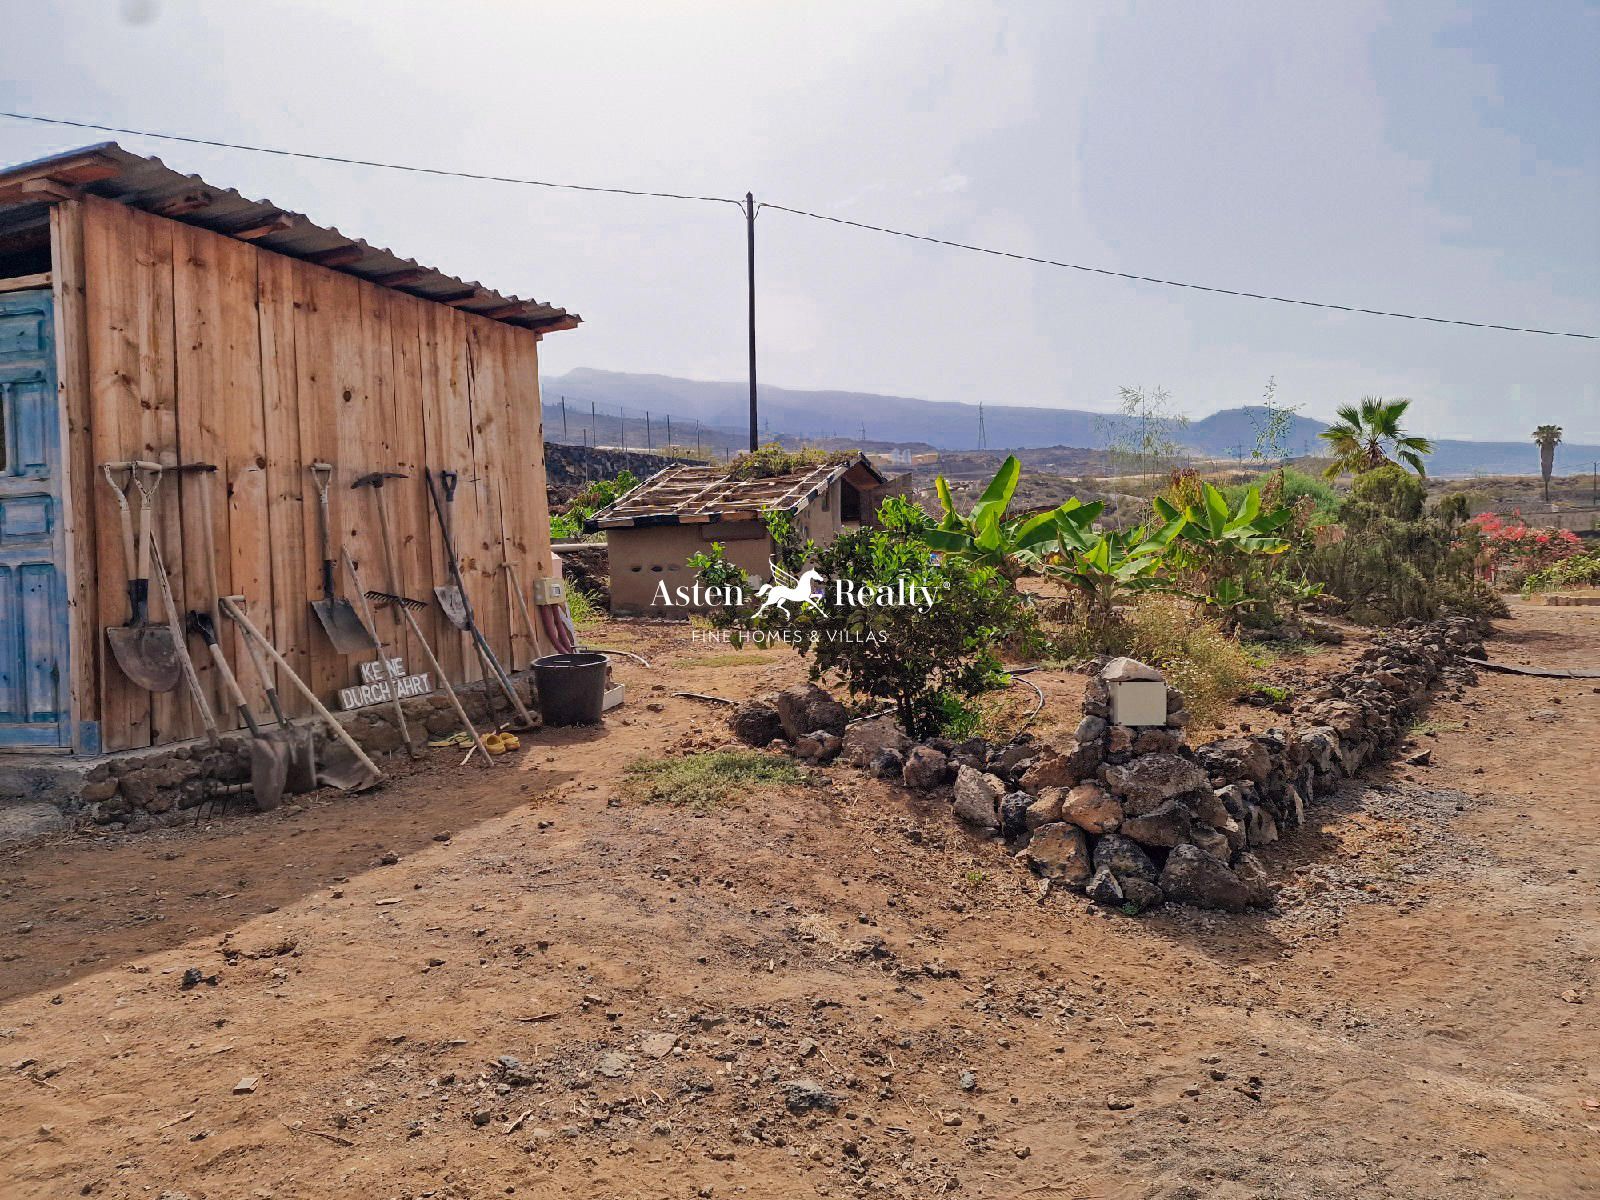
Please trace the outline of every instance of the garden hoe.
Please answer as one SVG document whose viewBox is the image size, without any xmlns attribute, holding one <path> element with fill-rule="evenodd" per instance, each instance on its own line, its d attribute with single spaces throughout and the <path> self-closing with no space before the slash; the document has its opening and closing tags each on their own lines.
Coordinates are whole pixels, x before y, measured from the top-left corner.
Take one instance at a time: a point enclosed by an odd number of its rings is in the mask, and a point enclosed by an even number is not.
<svg viewBox="0 0 1600 1200">
<path fill-rule="evenodd" d="M 182 619 L 175 601 L 159 547 L 152 532 L 147 532 L 152 564 L 168 616 L 170 632 L 177 650 L 179 665 L 204 728 L 209 743 L 214 749 L 220 745 L 219 729 L 214 715 L 198 677 L 184 637 Z"/>
<path fill-rule="evenodd" d="M 261 812 L 271 811 L 280 805 L 285 789 L 289 768 L 289 751 L 280 735 L 263 731 L 259 726 L 228 664 L 218 641 L 213 617 L 209 612 L 191 611 L 188 615 L 188 628 L 204 641 L 232 702 L 251 734 L 250 755 L 252 789 L 257 807 Z"/>
<path fill-rule="evenodd" d="M 259 631 L 243 611 L 243 596 L 226 596 L 219 599 L 224 614 L 234 621 L 241 631 L 262 649 L 283 674 L 297 689 L 353 758 L 353 762 L 335 762 L 325 756 L 318 768 L 318 779 L 346 791 L 364 790 L 384 780 L 384 774 L 354 740 L 345 728 L 327 709 L 281 654 Z"/>
<path fill-rule="evenodd" d="M 438 473 L 440 486 L 444 496 L 444 503 L 441 507 L 435 494 L 434 499 L 442 529 L 447 553 L 452 561 L 452 579 L 456 577 L 453 567 L 453 523 L 450 518 L 453 511 L 453 503 L 460 476 L 454 471 L 442 470 Z M 465 631 L 469 629 L 470 616 L 463 589 L 458 582 L 434 586 L 434 593 L 447 619 L 458 629 Z M 431 471 L 428 476 L 430 495 L 434 493 L 434 481 Z"/>
<path fill-rule="evenodd" d="M 330 463 L 315 461 L 309 466 L 318 494 L 318 530 L 321 555 L 321 578 L 323 597 L 309 603 L 331 642 L 341 654 L 349 655 L 363 653 L 374 645 L 374 633 L 368 630 L 348 599 L 336 596 L 334 582 L 334 560 L 330 528 L 329 501 L 329 487 L 334 469 Z"/>
<path fill-rule="evenodd" d="M 441 529 L 447 561 L 455 587 L 465 612 L 465 628 L 484 664 L 508 699 L 523 729 L 533 729 L 535 723 L 478 625 L 464 588 L 447 508 L 448 499 L 453 498 L 457 476 L 455 472 L 440 472 L 441 480 L 445 481 L 443 499 L 430 470 L 426 475 L 429 492 Z"/>
<path fill-rule="evenodd" d="M 220 592 L 217 579 L 213 513 L 213 483 L 218 469 L 214 464 L 196 461 L 173 469 L 177 475 L 199 475 L 198 490 L 202 545 L 209 609 L 205 612 L 191 611 L 186 628 L 203 639 L 216 663 L 230 701 L 239 711 L 255 742 L 270 741 L 276 748 L 273 756 L 284 761 L 281 772 L 264 762 L 261 768 L 270 772 L 262 777 L 273 808 L 284 791 L 300 793 L 316 789 L 316 768 L 313 738 L 310 728 L 289 724 L 270 675 L 252 641 L 241 634 L 239 641 L 245 648 L 279 725 L 272 735 L 263 734 L 245 705 L 238 681 L 224 657 L 217 633 L 221 623 Z M 266 753 L 256 744 L 252 744 L 252 778 L 258 777 L 257 756 Z M 264 793 L 257 788 L 258 806 L 266 812 L 269 804 L 258 799 Z"/>
<path fill-rule="evenodd" d="M 163 693 L 176 688 L 182 674 L 177 642 L 170 628 L 150 623 L 148 614 L 150 521 L 154 491 L 159 485 L 162 469 L 159 464 L 147 462 L 114 462 L 102 464 L 103 475 L 116 496 L 120 515 L 130 613 L 125 625 L 105 629 L 112 654 L 125 675 L 138 686 L 152 692 Z M 141 494 L 141 525 L 145 536 L 137 538 L 128 499 L 128 489 L 137 485 Z M 119 484 L 115 476 L 125 472 L 124 482 Z"/>
<path fill-rule="evenodd" d="M 381 640 L 375 632 L 378 627 L 372 613 L 368 598 L 361 585 L 355 562 L 350 558 L 347 548 L 341 550 L 346 574 L 354 587 L 356 596 L 360 603 L 364 625 L 373 630 L 372 647 L 376 654 L 375 661 L 383 670 L 384 677 L 389 678 L 387 667 L 388 656 Z M 415 759 L 422 756 L 422 752 L 412 740 L 399 691 L 391 682 L 391 696 L 397 728 L 411 758 Z"/>
</svg>

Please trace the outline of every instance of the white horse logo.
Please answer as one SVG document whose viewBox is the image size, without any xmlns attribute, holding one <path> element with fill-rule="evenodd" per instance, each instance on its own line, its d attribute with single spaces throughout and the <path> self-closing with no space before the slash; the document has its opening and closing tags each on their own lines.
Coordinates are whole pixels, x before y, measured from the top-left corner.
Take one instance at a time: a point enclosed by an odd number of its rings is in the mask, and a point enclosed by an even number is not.
<svg viewBox="0 0 1600 1200">
<path fill-rule="evenodd" d="M 818 592 L 814 590 L 814 585 L 826 582 L 817 570 L 808 568 L 797 578 L 769 561 L 774 582 L 761 584 L 756 590 L 757 596 L 763 600 L 754 615 L 759 616 L 770 607 L 777 607 L 787 620 L 791 615 L 787 606 L 791 602 L 798 602 L 803 608 L 809 606 L 819 613 L 825 612 L 816 599 Z M 785 578 L 793 581 L 785 584 Z"/>
</svg>

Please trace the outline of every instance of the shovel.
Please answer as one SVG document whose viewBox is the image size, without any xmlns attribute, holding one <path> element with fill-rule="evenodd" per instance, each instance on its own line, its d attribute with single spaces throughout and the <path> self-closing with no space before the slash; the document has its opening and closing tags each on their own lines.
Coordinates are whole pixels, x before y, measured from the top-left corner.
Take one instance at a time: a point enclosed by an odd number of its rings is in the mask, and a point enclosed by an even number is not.
<svg viewBox="0 0 1600 1200">
<path fill-rule="evenodd" d="M 442 470 L 437 473 L 444 500 L 442 505 L 438 503 L 438 495 L 433 495 L 443 533 L 448 554 L 453 555 L 453 502 L 460 478 L 456 471 Z M 462 589 L 457 583 L 435 586 L 433 590 L 441 609 L 455 628 L 465 631 L 469 629 L 470 619 L 468 608 Z M 428 485 L 432 493 L 434 485 L 431 474 Z"/>
<path fill-rule="evenodd" d="M 117 498 L 121 523 L 130 614 L 125 625 L 105 629 L 113 655 L 124 674 L 138 686 L 152 692 L 167 692 L 176 688 L 183 674 L 178 646 L 170 628 L 148 622 L 150 524 L 153 495 L 162 474 L 159 464 L 144 462 L 102 463 L 102 472 Z M 141 494 L 141 526 L 144 536 L 136 538 L 127 493 L 129 486 L 137 486 Z M 127 472 L 126 483 L 118 485 L 114 472 Z M 146 475 L 154 480 L 146 487 Z"/>
<path fill-rule="evenodd" d="M 198 634 L 207 647 L 231 700 L 251 733 L 250 759 L 252 788 L 257 807 L 261 812 L 272 811 L 281 803 L 288 775 L 290 751 L 280 734 L 265 733 L 259 727 L 219 645 L 213 616 L 208 612 L 192 611 L 188 615 L 188 627 L 191 632 Z"/>
<path fill-rule="evenodd" d="M 362 653 L 372 647 L 375 637 L 365 626 L 349 600 L 335 595 L 334 578 L 335 565 L 331 542 L 328 491 L 334 468 L 330 463 L 315 461 L 309 467 L 318 491 L 318 528 L 321 554 L 322 600 L 311 600 L 311 607 L 335 648 L 342 654 L 348 655 Z"/>
<path fill-rule="evenodd" d="M 337 764 L 327 755 L 318 769 L 319 778 L 342 790 L 364 790 L 383 781 L 386 777 L 355 741 L 344 727 L 328 710 L 282 655 L 251 622 L 242 607 L 243 596 L 226 596 L 219 598 L 222 610 L 269 658 L 302 696 L 348 753 L 340 755 Z"/>
<path fill-rule="evenodd" d="M 276 794 L 308 792 L 317 788 L 313 742 L 310 728 L 291 725 L 284 712 L 271 675 L 253 642 L 242 634 L 238 641 L 244 646 L 280 728 L 271 736 L 286 754 L 285 774 L 276 784 Z M 210 607 L 206 613 L 190 613 L 188 628 L 201 636 L 211 650 L 213 659 L 222 658 L 221 646 L 212 644 L 221 620 L 220 593 L 216 570 L 217 559 L 214 539 L 212 490 L 218 470 L 213 463 L 195 462 L 174 469 L 180 474 L 199 475 L 198 488 L 202 545 Z M 230 667 L 223 661 L 218 668 L 236 707 L 242 692 Z M 247 714 L 244 718 L 254 737 L 261 738 L 255 722 Z M 210 633 L 196 624 L 196 616 L 203 616 Z"/>
</svg>

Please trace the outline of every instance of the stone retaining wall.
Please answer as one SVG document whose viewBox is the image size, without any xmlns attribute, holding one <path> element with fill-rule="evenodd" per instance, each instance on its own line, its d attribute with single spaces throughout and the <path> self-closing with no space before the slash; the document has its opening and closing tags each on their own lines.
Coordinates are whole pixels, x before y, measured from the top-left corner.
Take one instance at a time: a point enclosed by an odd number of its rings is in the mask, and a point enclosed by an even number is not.
<svg viewBox="0 0 1600 1200">
<path fill-rule="evenodd" d="M 214 790 L 213 785 L 246 782 L 250 772 L 249 733 L 235 730 L 222 735 L 217 749 L 202 740 L 110 756 L 80 772 L 75 801 L 67 801 L 68 812 L 96 824 L 135 831 L 190 819 L 186 811 L 204 803 Z M 356 742 L 376 760 L 404 751 L 392 706 L 387 704 L 334 714 Z M 402 700 L 402 709 L 414 740 L 451 733 L 461 727 L 447 696 L 442 692 Z M 456 688 L 464 708 L 482 733 L 488 729 L 489 710 L 484 683 Z M 334 739 L 324 722 L 313 718 L 301 718 L 295 723 L 312 727 L 318 754 Z M 513 676 L 514 685 L 532 713 L 538 710 L 529 675 Z M 493 711 L 503 720 L 510 706 L 497 686 L 487 695 L 494 700 Z"/>
<path fill-rule="evenodd" d="M 545 446 L 546 486 L 555 489 L 571 489 L 595 480 L 614 478 L 626 469 L 642 480 L 672 464 L 696 461 L 641 451 L 625 451 L 546 441 Z"/>
<path fill-rule="evenodd" d="M 1474 621 L 1454 619 L 1427 624 L 1405 621 L 1294 704 L 1286 727 L 1190 747 L 1183 731 L 1189 720 L 1181 692 L 1168 686 L 1166 724 L 1136 727 L 1112 723 L 1109 675 L 1160 681 L 1159 672 L 1128 660 L 1100 661 L 1084 695 L 1082 719 L 1070 744 L 1052 747 L 1025 734 L 1004 745 L 938 740 L 913 746 L 888 717 L 845 727 L 844 712 L 812 684 L 739 706 L 729 724 L 748 744 L 790 747 L 797 756 L 823 763 L 841 753 L 846 762 L 919 791 L 949 790 L 953 814 L 964 823 L 1003 838 L 1048 885 L 1077 888 L 1101 903 L 1135 913 L 1168 901 L 1231 911 L 1272 904 L 1273 890 L 1255 851 L 1303 824 L 1308 806 L 1406 737 L 1412 716 L 1440 681 L 1473 682 L 1475 673 L 1462 656 L 1482 657 L 1482 638 Z"/>
</svg>

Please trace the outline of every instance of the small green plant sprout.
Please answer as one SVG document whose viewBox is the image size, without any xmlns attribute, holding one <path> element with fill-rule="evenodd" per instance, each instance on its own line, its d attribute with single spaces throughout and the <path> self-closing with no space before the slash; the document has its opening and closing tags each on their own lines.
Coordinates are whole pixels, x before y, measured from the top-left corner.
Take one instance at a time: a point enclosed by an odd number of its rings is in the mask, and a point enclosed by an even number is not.
<svg viewBox="0 0 1600 1200">
<path fill-rule="evenodd" d="M 1276 704 L 1286 703 L 1292 693 L 1290 688 L 1282 685 L 1261 682 L 1254 685 L 1253 693 Z"/>
<path fill-rule="evenodd" d="M 964 875 L 964 881 L 970 889 L 976 890 L 984 884 L 988 877 L 987 873 L 981 869 L 973 868 L 967 870 Z"/>
<path fill-rule="evenodd" d="M 717 751 L 672 758 L 639 758 L 624 769 L 623 792 L 633 798 L 650 802 L 689 806 L 700 811 L 707 811 L 733 796 L 768 787 L 799 784 L 804 778 L 801 769 L 789 760 L 753 751 Z"/>
</svg>

